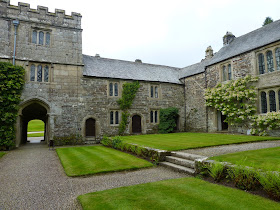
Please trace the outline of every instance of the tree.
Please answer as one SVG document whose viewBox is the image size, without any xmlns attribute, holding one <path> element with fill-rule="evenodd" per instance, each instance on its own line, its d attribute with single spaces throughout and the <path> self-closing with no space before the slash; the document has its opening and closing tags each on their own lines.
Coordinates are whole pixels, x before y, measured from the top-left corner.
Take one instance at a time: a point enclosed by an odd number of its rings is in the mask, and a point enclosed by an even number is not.
<svg viewBox="0 0 280 210">
<path fill-rule="evenodd" d="M 266 17 L 265 22 L 264 20 L 263 26 L 267 25 L 273 22 L 273 19 L 270 17 Z"/>
</svg>

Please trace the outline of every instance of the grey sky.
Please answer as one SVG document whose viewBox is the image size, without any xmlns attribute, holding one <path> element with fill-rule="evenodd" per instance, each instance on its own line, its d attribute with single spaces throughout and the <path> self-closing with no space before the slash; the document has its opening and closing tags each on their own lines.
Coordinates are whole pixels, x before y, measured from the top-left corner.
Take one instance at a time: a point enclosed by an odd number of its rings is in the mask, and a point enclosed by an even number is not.
<svg viewBox="0 0 280 210">
<path fill-rule="evenodd" d="M 82 14 L 83 42 L 83 53 L 89 55 L 95 55 L 97 52 L 102 57 L 133 61 L 140 58 L 144 63 L 148 63 L 172 66 L 177 67 L 184 67 L 199 62 L 205 55 L 206 49 L 210 44 L 216 53 L 222 46 L 222 38 L 226 31 L 230 31 L 237 37 L 261 27 L 265 17 L 269 16 L 276 20 L 280 19 L 280 0 L 195 0 L 143 0 L 139 1 L 131 0 L 82 0 L 78 1 L 70 0 L 21 0 L 21 2 L 29 3 L 31 8 L 35 8 L 39 5 L 48 7 L 50 12 L 54 12 L 55 8 L 60 9 L 64 9 L 69 16 L 73 12 L 78 12 Z M 17 5 L 19 1 L 11 0 L 11 4 Z"/>
</svg>

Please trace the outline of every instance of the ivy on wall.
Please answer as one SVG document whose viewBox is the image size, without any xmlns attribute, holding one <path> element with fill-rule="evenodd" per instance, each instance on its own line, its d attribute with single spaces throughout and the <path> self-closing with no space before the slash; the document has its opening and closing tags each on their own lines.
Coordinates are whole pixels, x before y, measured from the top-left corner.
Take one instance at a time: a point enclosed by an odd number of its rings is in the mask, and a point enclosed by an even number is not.
<svg viewBox="0 0 280 210">
<path fill-rule="evenodd" d="M 179 112 L 178 108 L 170 107 L 171 108 L 161 109 L 160 110 L 160 118 L 159 129 L 159 133 L 168 133 L 173 132 L 176 127 L 176 121 L 178 116 L 178 112 Z"/>
<path fill-rule="evenodd" d="M 17 119 L 18 113 L 18 104 L 20 103 L 21 99 L 20 100 L 22 90 L 24 86 L 24 75 L 25 71 L 23 67 L 19 66 L 14 66 L 10 63 L 6 62 L 0 62 L 0 104 L 1 102 L 0 111 L 0 147 L 4 147 L 8 148 L 14 145 L 15 133 L 15 124 Z"/>
<path fill-rule="evenodd" d="M 128 110 L 131 106 L 138 90 L 140 86 L 139 82 L 137 81 L 130 83 L 125 83 L 123 84 L 122 97 L 116 102 L 120 105 L 120 109 L 123 111 L 119 128 L 119 135 L 123 135 L 127 126 L 128 122 L 128 119 L 129 115 Z"/>
</svg>

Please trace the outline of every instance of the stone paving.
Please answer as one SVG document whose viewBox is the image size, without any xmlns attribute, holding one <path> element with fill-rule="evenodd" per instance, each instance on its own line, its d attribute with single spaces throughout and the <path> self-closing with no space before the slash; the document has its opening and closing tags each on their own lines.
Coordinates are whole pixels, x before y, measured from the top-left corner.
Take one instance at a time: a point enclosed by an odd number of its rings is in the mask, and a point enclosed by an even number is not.
<svg viewBox="0 0 280 210">
<path fill-rule="evenodd" d="M 87 177 L 81 177 L 71 178 L 66 176 L 55 151 L 49 150 L 45 144 L 28 144 L 15 150 L 11 151 L 0 159 L 0 210 L 9 209 L 66 209 L 82 209 L 76 200 L 77 196 L 83 194 L 91 192 L 132 185 L 169 179 L 185 177 L 188 176 L 162 167 L 157 167 L 127 172 L 121 172 L 98 175 Z"/>
</svg>

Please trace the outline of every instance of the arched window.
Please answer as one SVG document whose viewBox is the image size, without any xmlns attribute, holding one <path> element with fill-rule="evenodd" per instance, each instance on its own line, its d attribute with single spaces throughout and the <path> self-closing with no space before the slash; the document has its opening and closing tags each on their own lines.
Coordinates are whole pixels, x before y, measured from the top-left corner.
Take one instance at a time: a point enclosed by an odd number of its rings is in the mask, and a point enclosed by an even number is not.
<svg viewBox="0 0 280 210">
<path fill-rule="evenodd" d="M 266 54 L 267 58 L 267 64 L 268 72 L 273 72 L 274 70 L 274 68 L 273 55 L 272 51 L 268 51 Z"/>
<path fill-rule="evenodd" d="M 261 112 L 263 113 L 267 113 L 267 102 L 266 93 L 265 92 L 261 92 Z"/>
<path fill-rule="evenodd" d="M 276 62 L 276 66 L 277 70 L 280 70 L 280 48 L 277 48 L 275 51 Z"/>
<path fill-rule="evenodd" d="M 42 32 L 39 32 L 39 44 L 42 45 L 44 44 L 44 32 L 40 31 Z"/>
<path fill-rule="evenodd" d="M 48 82 L 49 74 L 49 67 L 46 65 L 44 68 L 44 82 Z"/>
<path fill-rule="evenodd" d="M 35 29 L 32 33 L 32 43 L 37 44 L 37 32 Z"/>
<path fill-rule="evenodd" d="M 30 74 L 30 81 L 35 81 L 35 65 L 31 65 Z"/>
<path fill-rule="evenodd" d="M 223 81 L 226 81 L 227 79 L 227 77 L 226 66 L 223 66 Z"/>
<path fill-rule="evenodd" d="M 43 66 L 39 65 L 37 67 L 37 82 L 42 82 L 42 67 Z"/>
<path fill-rule="evenodd" d="M 113 95 L 118 96 L 118 84 L 116 83 L 114 84 L 115 94 Z"/>
<path fill-rule="evenodd" d="M 259 74 L 264 74 L 265 72 L 265 67 L 264 56 L 261 52 L 258 56 L 259 70 Z"/>
<path fill-rule="evenodd" d="M 46 34 L 46 45 L 49 46 L 50 44 L 50 33 L 48 31 Z"/>
<path fill-rule="evenodd" d="M 276 110 L 276 106 L 275 93 L 272 89 L 270 92 L 269 90 L 269 98 L 270 108 L 270 112 L 275 112 Z"/>
<path fill-rule="evenodd" d="M 231 69 L 231 64 L 229 64 L 228 67 L 228 80 L 231 80 L 232 76 Z"/>
<path fill-rule="evenodd" d="M 86 137 L 91 137 L 95 136 L 95 119 L 90 118 L 86 120 Z"/>
</svg>

